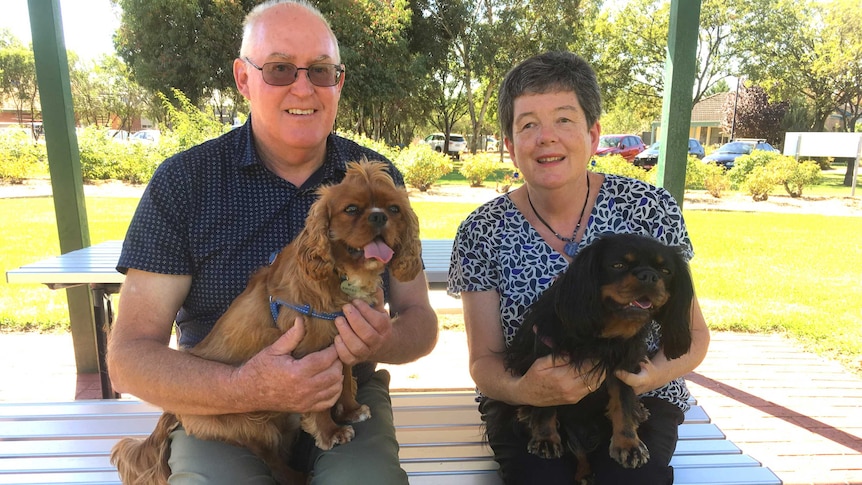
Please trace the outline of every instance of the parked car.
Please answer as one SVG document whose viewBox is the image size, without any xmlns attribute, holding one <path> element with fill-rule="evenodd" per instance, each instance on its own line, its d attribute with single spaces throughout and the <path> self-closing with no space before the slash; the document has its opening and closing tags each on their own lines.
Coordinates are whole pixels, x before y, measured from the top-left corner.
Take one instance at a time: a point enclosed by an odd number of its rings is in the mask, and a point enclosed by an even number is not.
<svg viewBox="0 0 862 485">
<path fill-rule="evenodd" d="M 764 140 L 753 140 L 735 140 L 723 145 L 709 155 L 701 159 L 705 163 L 714 163 L 720 165 L 729 170 L 734 167 L 736 158 L 740 156 L 749 154 L 755 150 L 760 150 L 774 152 L 779 151 Z"/>
<path fill-rule="evenodd" d="M 640 136 L 635 135 L 617 134 L 601 135 L 596 153 L 596 156 L 616 155 L 620 155 L 628 161 L 632 162 L 635 156 L 647 148 L 646 147 Z"/>
<path fill-rule="evenodd" d="M 130 135 L 128 131 L 124 130 L 108 129 L 105 135 L 109 140 L 116 141 L 120 141 L 124 142 L 129 140 Z"/>
<path fill-rule="evenodd" d="M 461 134 L 451 133 L 449 136 L 448 154 L 456 159 L 460 159 L 460 154 L 467 150 L 467 142 L 465 137 Z M 426 137 L 422 142 L 429 145 L 433 149 L 438 152 L 442 152 L 445 142 L 445 135 L 442 133 L 434 133 Z"/>
<path fill-rule="evenodd" d="M 635 156 L 633 160 L 633 165 L 648 169 L 656 165 L 658 160 L 660 144 L 660 142 L 655 142 L 645 150 Z M 703 146 L 696 138 L 690 138 L 688 144 L 688 154 L 696 156 L 698 159 L 702 159 L 705 155 L 705 151 Z"/>
<path fill-rule="evenodd" d="M 153 129 L 144 129 L 136 132 L 129 137 L 130 141 L 136 142 L 153 143 L 158 143 L 160 136 L 160 131 Z"/>
<path fill-rule="evenodd" d="M 485 150 L 490 152 L 494 152 L 498 151 L 499 147 L 499 143 L 497 139 L 492 135 L 488 135 L 486 138 L 486 143 Z"/>
</svg>

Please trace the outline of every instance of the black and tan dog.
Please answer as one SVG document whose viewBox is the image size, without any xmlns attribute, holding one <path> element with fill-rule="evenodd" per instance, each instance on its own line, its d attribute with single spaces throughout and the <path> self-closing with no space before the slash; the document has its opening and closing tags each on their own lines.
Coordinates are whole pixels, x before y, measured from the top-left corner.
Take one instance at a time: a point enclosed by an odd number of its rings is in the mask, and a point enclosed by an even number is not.
<svg viewBox="0 0 862 485">
<path fill-rule="evenodd" d="M 580 372 L 589 375 L 606 375 L 602 386 L 589 396 L 592 405 L 583 401 L 573 405 L 550 407 L 520 406 L 516 415 L 530 433 L 529 452 L 542 457 L 556 458 L 569 451 L 578 459 L 576 481 L 586 480 L 592 473 L 585 454 L 597 446 L 596 421 L 600 416 L 584 414 L 603 408 L 612 428 L 609 455 L 625 468 L 638 468 L 649 461 L 649 451 L 637 434 L 638 425 L 647 419 L 648 413 L 630 387 L 615 377 L 614 371 L 620 369 L 636 373 L 647 356 L 646 338 L 654 320 L 661 326 L 661 348 L 670 360 L 688 352 L 691 344 L 690 320 L 693 286 L 688 267 L 679 250 L 647 237 L 628 234 L 615 234 L 602 237 L 582 250 L 567 270 L 529 309 L 524 322 L 505 355 L 505 366 L 515 375 L 524 375 L 536 359 L 551 354 L 555 357 L 569 356 L 573 365 L 581 365 Z M 488 427 L 503 426 L 498 417 L 489 416 Z M 596 407 L 596 398 L 607 402 L 604 406 Z"/>
</svg>

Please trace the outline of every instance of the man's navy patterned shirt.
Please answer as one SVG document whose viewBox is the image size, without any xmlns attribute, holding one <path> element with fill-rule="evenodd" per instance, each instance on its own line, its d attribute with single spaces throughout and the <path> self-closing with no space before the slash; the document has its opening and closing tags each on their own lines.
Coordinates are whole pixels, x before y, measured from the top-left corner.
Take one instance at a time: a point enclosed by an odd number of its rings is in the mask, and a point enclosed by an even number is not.
<svg viewBox="0 0 862 485">
<path fill-rule="evenodd" d="M 268 263 L 270 255 L 284 247 L 301 231 L 319 186 L 338 182 L 343 178 L 347 163 L 364 159 L 389 161 L 377 153 L 336 135 L 328 136 L 325 162 L 302 187 L 297 187 L 274 174 L 264 166 L 255 150 L 250 119 L 245 125 L 168 159 L 159 166 L 143 195 L 126 235 L 117 269 L 124 274 L 130 268 L 162 274 L 192 275 L 191 289 L 176 318 L 180 346 L 191 347 L 201 341 L 234 299 L 244 290 L 251 273 Z M 390 162 L 390 171 L 396 184 L 403 187 L 403 177 Z"/>
</svg>

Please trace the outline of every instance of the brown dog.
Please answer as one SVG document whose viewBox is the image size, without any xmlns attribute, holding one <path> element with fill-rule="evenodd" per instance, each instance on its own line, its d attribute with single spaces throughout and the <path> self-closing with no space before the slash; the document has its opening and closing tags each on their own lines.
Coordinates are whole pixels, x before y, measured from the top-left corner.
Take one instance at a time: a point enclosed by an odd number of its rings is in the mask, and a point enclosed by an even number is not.
<svg viewBox="0 0 862 485">
<path fill-rule="evenodd" d="M 305 319 L 306 335 L 292 354 L 296 359 L 330 346 L 338 333 L 333 320 L 345 304 L 359 298 L 375 306 L 383 272 L 386 265 L 398 281 L 412 281 L 422 269 L 417 217 L 410 206 L 406 190 L 395 186 L 384 164 L 376 162 L 350 163 L 342 183 L 319 189 L 320 198 L 311 207 L 305 227 L 293 241 L 280 252 L 271 265 L 261 269 L 252 276 L 245 290 L 236 298 L 205 339 L 189 352 L 202 358 L 239 366 L 271 344 L 292 327 L 298 315 Z M 297 427 L 295 414 L 262 411 L 253 413 L 222 415 L 196 415 L 164 413 L 152 434 L 144 440 L 122 439 L 112 449 L 111 462 L 116 465 L 124 484 L 165 484 L 170 473 L 167 461 L 169 451 L 168 434 L 181 423 L 187 433 L 202 439 L 222 441 L 249 449 L 264 460 L 279 481 L 288 482 L 292 472 L 286 467 L 286 458 Z M 316 445 L 325 450 L 352 440 L 355 430 L 348 423 L 364 421 L 371 417 L 369 408 L 356 402 L 356 384 L 350 366 L 344 365 L 343 393 L 332 411 L 304 414 L 301 418 L 302 429 L 314 436 Z"/>
</svg>

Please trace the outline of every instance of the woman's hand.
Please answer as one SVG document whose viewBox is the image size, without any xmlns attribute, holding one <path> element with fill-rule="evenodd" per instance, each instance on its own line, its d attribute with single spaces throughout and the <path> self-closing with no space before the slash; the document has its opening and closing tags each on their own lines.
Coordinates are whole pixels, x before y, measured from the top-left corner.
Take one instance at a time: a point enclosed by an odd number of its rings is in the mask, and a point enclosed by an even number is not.
<svg viewBox="0 0 862 485">
<path fill-rule="evenodd" d="M 633 389 L 636 395 L 651 391 L 660 387 L 668 382 L 653 361 L 648 359 L 641 362 L 639 371 L 635 373 L 628 372 L 624 370 L 619 370 L 615 371 L 615 376 Z"/>
<path fill-rule="evenodd" d="M 582 363 L 578 365 L 572 365 L 568 357 L 554 357 L 549 355 L 536 360 L 527 372 L 519 381 L 519 394 L 526 403 L 535 406 L 551 406 L 577 403 L 587 395 L 598 389 L 605 379 L 604 373 L 594 375 L 586 371 L 593 366 L 589 363 Z"/>
</svg>

